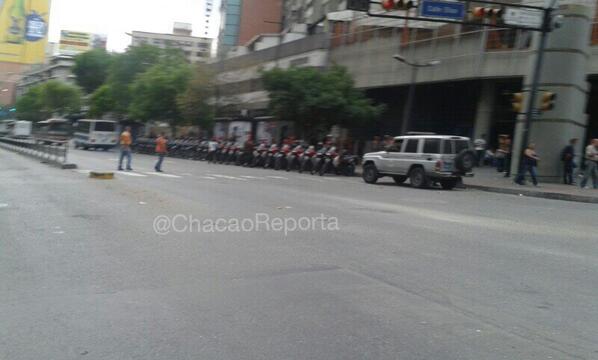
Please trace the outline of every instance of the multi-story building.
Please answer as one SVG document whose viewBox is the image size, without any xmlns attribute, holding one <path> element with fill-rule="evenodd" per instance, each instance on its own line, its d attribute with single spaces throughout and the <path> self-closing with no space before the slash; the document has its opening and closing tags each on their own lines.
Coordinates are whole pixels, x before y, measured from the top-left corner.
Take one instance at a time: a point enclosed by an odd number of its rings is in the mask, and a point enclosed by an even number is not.
<svg viewBox="0 0 598 360">
<path fill-rule="evenodd" d="M 222 0 L 221 7 L 221 26 L 219 38 L 219 54 L 224 54 L 232 47 L 244 45 L 260 34 L 275 33 L 280 32 L 282 23 L 282 0 Z"/>
<path fill-rule="evenodd" d="M 17 85 L 16 95 L 19 97 L 26 93 L 31 87 L 47 82 L 51 80 L 55 80 L 74 85 L 76 84 L 76 76 L 72 73 L 72 69 L 75 63 L 73 56 L 61 55 L 50 57 L 46 64 L 32 66 L 29 71 L 23 73 Z"/>
<path fill-rule="evenodd" d="M 210 57 L 212 44 L 213 39 L 202 37 L 198 37 L 192 36 L 192 28 L 190 24 L 184 23 L 175 23 L 172 34 L 155 33 L 139 31 L 134 31 L 131 33 L 132 39 L 132 46 L 138 46 L 144 44 L 156 46 L 163 49 L 170 48 L 174 48 L 182 50 L 189 62 L 193 63 L 205 61 Z"/>
<path fill-rule="evenodd" d="M 409 130 L 463 135 L 475 138 L 485 136 L 491 147 L 497 147 L 499 135 L 509 135 L 514 141 L 513 154 L 521 154 L 522 129 L 526 116 L 512 110 L 511 93 L 529 91 L 538 35 L 532 31 L 410 21 L 377 18 L 355 13 L 343 19 L 336 15 L 344 9 L 342 0 L 286 0 L 284 10 L 284 29 L 291 29 L 301 23 L 305 24 L 307 35 L 299 41 L 304 43 L 314 36 L 325 36 L 324 65 L 335 64 L 345 66 L 354 78 L 356 86 L 376 102 L 386 104 L 386 110 L 379 121 L 361 129 L 358 134 L 362 141 L 375 135 L 398 134 L 401 130 L 410 84 L 416 83 L 414 106 L 411 112 Z M 581 153 L 581 143 L 598 136 L 598 25 L 594 1 L 572 0 L 560 6 L 558 14 L 562 15 L 563 25 L 548 36 L 547 50 L 539 84 L 542 91 L 555 93 L 557 97 L 553 108 L 534 113 L 530 135 L 543 159 L 539 167 L 540 177 L 546 181 L 560 181 L 562 168 L 559 153 L 572 137 L 582 139 L 577 153 Z M 223 62 L 220 68 L 222 82 L 239 84 L 246 80 L 247 71 L 231 71 L 233 65 L 238 68 L 265 67 L 275 59 L 284 59 L 285 47 L 295 46 L 290 41 L 278 46 L 273 36 L 263 36 L 271 43 L 269 48 L 260 47 L 266 41 L 256 43 Z M 267 102 L 267 93 L 260 88 L 259 78 L 254 78 L 247 86 L 231 86 L 238 94 L 229 98 L 228 108 L 249 108 L 248 114 L 267 114 Z M 411 62 L 436 64 L 418 70 L 416 79 L 412 78 L 413 69 L 395 59 L 396 53 Z M 516 171 L 518 157 L 514 155 L 513 170 Z M 316 31 L 313 26 L 327 24 Z"/>
</svg>

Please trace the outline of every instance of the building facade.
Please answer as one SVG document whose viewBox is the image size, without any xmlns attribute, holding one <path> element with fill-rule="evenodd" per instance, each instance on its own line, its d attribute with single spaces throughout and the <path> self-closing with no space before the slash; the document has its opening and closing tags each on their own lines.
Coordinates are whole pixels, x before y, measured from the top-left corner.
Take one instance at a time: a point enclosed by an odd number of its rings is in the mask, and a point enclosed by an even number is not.
<svg viewBox="0 0 598 360">
<path fill-rule="evenodd" d="M 73 56 L 61 55 L 50 57 L 46 64 L 33 66 L 30 70 L 22 74 L 20 79 L 17 85 L 16 96 L 19 97 L 25 94 L 32 87 L 47 82 L 51 80 L 55 80 L 76 86 L 76 77 L 72 72 L 75 62 Z"/>
<path fill-rule="evenodd" d="M 223 54 L 233 47 L 244 45 L 255 37 L 261 34 L 274 33 L 280 32 L 282 23 L 282 0 L 222 0 L 221 7 L 221 26 L 219 38 L 219 46 L 218 53 Z"/>
<path fill-rule="evenodd" d="M 172 48 L 182 50 L 185 56 L 190 63 L 203 62 L 210 58 L 213 39 L 201 37 L 192 36 L 192 29 L 190 24 L 182 23 L 175 23 L 172 34 L 155 33 L 139 31 L 135 31 L 131 32 L 132 40 L 131 46 L 139 46 L 145 44 L 152 45 L 163 49 Z"/>
</svg>

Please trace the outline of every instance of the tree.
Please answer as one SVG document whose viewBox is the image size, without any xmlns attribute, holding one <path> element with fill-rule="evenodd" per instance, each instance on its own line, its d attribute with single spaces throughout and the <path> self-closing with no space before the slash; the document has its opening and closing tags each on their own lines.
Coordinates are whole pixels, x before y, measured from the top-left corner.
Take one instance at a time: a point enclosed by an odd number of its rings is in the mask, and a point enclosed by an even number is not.
<svg viewBox="0 0 598 360">
<path fill-rule="evenodd" d="M 198 65 L 195 70 L 186 90 L 178 97 L 177 102 L 178 108 L 181 115 L 186 123 L 199 126 L 204 129 L 209 129 L 213 126 L 214 110 L 214 106 L 208 103 L 207 100 L 213 97 L 215 90 L 213 74 L 206 69 L 203 65 Z"/>
<path fill-rule="evenodd" d="M 54 115 L 59 116 L 65 116 L 75 114 L 80 112 L 82 92 L 78 87 L 54 80 L 33 87 L 24 95 L 18 99 L 16 109 L 18 118 L 27 120 L 36 121 L 44 120 Z"/>
<path fill-rule="evenodd" d="M 86 93 L 92 93 L 103 84 L 105 83 L 108 76 L 110 67 L 112 63 L 112 56 L 103 49 L 95 49 L 79 55 L 75 58 L 75 64 L 73 68 L 73 72 L 76 76 L 78 85 L 84 89 Z"/>
<path fill-rule="evenodd" d="M 42 102 L 42 86 L 35 86 L 30 89 L 26 94 L 17 99 L 16 106 L 16 115 L 17 119 L 33 121 L 36 122 L 44 120 L 48 118 L 47 114 L 44 111 L 44 106 Z"/>
<path fill-rule="evenodd" d="M 172 125 L 180 122 L 183 118 L 178 106 L 177 101 L 180 95 L 186 91 L 189 80 L 192 74 L 191 69 L 182 56 L 166 56 L 157 64 L 138 76 L 131 87 L 132 100 L 129 109 L 129 115 L 134 118 L 144 121 L 153 120 L 158 120 L 165 121 Z"/>
<path fill-rule="evenodd" d="M 126 52 L 122 54 L 113 55 L 111 63 L 108 71 L 108 75 L 105 83 L 106 87 L 100 87 L 92 94 L 90 107 L 94 110 L 94 116 L 100 116 L 109 112 L 114 113 L 117 117 L 124 118 L 128 113 L 132 100 L 131 85 L 139 74 L 143 73 L 148 69 L 160 61 L 165 55 L 165 51 L 161 50 L 160 48 L 148 45 L 141 45 L 143 46 L 132 47 Z"/>
<path fill-rule="evenodd" d="M 355 89 L 353 80 L 344 67 L 335 66 L 325 72 L 312 68 L 293 68 L 284 70 L 277 68 L 263 73 L 263 80 L 265 88 L 269 93 L 271 110 L 279 119 L 293 121 L 302 132 L 304 138 L 313 139 L 318 133 L 326 131 L 333 125 L 338 125 L 348 127 L 360 125 L 379 116 L 384 107 L 375 105 L 359 91 Z"/>
</svg>

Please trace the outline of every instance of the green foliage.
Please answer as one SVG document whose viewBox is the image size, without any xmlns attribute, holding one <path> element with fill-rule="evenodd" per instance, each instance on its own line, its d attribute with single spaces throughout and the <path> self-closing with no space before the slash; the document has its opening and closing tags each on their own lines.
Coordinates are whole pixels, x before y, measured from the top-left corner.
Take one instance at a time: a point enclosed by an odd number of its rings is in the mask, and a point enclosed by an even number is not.
<svg viewBox="0 0 598 360">
<path fill-rule="evenodd" d="M 167 121 L 172 125 L 182 122 L 183 118 L 177 103 L 177 99 L 184 93 L 186 89 L 192 74 L 191 68 L 185 61 L 183 57 L 170 54 L 166 54 L 160 61 L 138 76 L 131 87 L 132 99 L 129 109 L 129 115 L 133 118 L 144 121 L 153 120 Z"/>
<path fill-rule="evenodd" d="M 347 127 L 359 125 L 372 120 L 379 116 L 383 109 L 381 106 L 376 106 L 359 91 L 354 88 L 354 82 L 344 67 L 335 66 L 325 72 L 312 68 L 293 68 L 285 70 L 276 68 L 263 73 L 264 84 L 270 95 L 270 109 L 281 120 L 286 120 L 294 122 L 298 128 L 303 130 L 303 137 L 311 138 L 322 132 L 327 131 L 333 124 Z"/>
<path fill-rule="evenodd" d="M 128 113 L 133 98 L 132 97 L 131 85 L 135 80 L 138 75 L 144 72 L 158 62 L 164 56 L 164 52 L 159 48 L 148 45 L 141 45 L 143 46 L 133 47 L 123 54 L 118 54 L 114 55 L 109 68 L 107 78 L 104 84 L 107 87 L 100 87 L 92 94 L 90 108 L 93 109 L 94 116 L 101 116 L 106 113 L 110 112 L 123 119 Z"/>
<path fill-rule="evenodd" d="M 207 70 L 202 65 L 198 65 L 195 69 L 192 77 L 185 91 L 181 94 L 177 100 L 178 109 L 184 120 L 188 124 L 197 125 L 204 129 L 211 129 L 214 117 L 214 106 L 208 103 L 207 100 L 214 96 L 215 89 L 214 82 L 214 77 L 212 73 Z"/>
<path fill-rule="evenodd" d="M 84 89 L 86 93 L 91 93 L 104 84 L 108 76 L 109 70 L 112 63 L 112 55 L 101 49 L 95 49 L 79 55 L 75 58 L 75 65 L 73 68 L 73 72 L 76 76 L 78 85 Z"/>
<path fill-rule="evenodd" d="M 54 115 L 61 116 L 65 116 L 75 114 L 80 112 L 82 92 L 78 87 L 57 81 L 50 81 L 43 84 L 33 87 L 24 95 L 17 100 L 17 118 L 22 119 L 36 121 L 44 120 Z"/>
</svg>

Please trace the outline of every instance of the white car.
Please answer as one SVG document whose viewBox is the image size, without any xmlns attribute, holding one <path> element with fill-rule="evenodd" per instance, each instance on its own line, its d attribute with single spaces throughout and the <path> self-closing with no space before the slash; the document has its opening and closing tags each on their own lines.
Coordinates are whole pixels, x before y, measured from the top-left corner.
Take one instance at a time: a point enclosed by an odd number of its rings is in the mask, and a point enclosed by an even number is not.
<svg viewBox="0 0 598 360">
<path fill-rule="evenodd" d="M 363 178 L 366 183 L 376 183 L 378 179 L 384 176 L 391 176 L 398 185 L 409 179 L 412 186 L 420 188 L 428 187 L 434 182 L 440 183 L 443 189 L 452 189 L 456 186 L 463 176 L 473 176 L 472 170 L 475 163 L 475 154 L 471 146 L 470 139 L 465 137 L 438 135 L 419 135 L 415 136 L 400 136 L 395 138 L 393 144 L 389 146 L 383 151 L 366 154 L 363 159 Z"/>
</svg>

